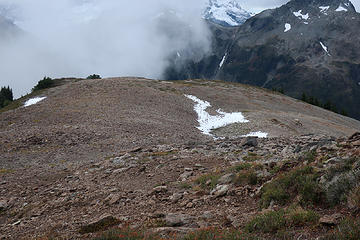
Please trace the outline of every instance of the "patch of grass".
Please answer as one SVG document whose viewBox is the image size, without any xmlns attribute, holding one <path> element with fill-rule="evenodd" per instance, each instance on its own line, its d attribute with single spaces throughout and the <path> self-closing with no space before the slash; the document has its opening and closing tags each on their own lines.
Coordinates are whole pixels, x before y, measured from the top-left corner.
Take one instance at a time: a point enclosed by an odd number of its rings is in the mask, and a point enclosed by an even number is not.
<svg viewBox="0 0 360 240">
<path fill-rule="evenodd" d="M 268 207 L 272 200 L 279 204 L 283 205 L 287 203 L 298 195 L 301 197 L 301 202 L 304 204 L 317 204 L 321 202 L 323 198 L 323 192 L 320 187 L 317 181 L 318 175 L 312 167 L 306 165 L 306 167 L 298 169 L 293 170 L 288 173 L 281 175 L 271 182 L 265 185 L 262 190 L 261 195 L 261 207 Z"/>
<path fill-rule="evenodd" d="M 349 158 L 343 160 L 334 166 L 330 167 L 327 171 L 325 175 L 325 177 L 327 180 L 331 180 L 332 179 L 337 175 L 352 170 L 353 164 L 359 160 L 356 158 Z"/>
<path fill-rule="evenodd" d="M 296 227 L 310 225 L 315 224 L 319 219 L 318 214 L 312 211 L 304 210 L 301 208 L 295 208 L 295 209 L 272 211 L 255 217 L 249 222 L 245 226 L 245 231 L 252 233 L 280 233 Z"/>
<path fill-rule="evenodd" d="M 234 172 L 239 172 L 243 170 L 247 170 L 251 169 L 253 165 L 249 163 L 242 163 L 240 164 L 235 166 L 230 170 L 236 171 Z"/>
<path fill-rule="evenodd" d="M 315 161 L 317 156 L 317 154 L 315 150 L 311 150 L 313 151 L 310 151 L 304 154 L 304 161 L 308 161 L 306 162 L 311 163 Z"/>
<path fill-rule="evenodd" d="M 180 183 L 180 186 L 178 186 L 182 189 L 191 189 L 192 187 L 192 185 L 188 183 Z"/>
<path fill-rule="evenodd" d="M 81 227 L 79 231 L 80 234 L 93 233 L 101 231 L 104 231 L 116 225 L 120 224 L 120 220 L 117 219 L 111 216 L 109 216 L 95 223 L 94 223 Z"/>
<path fill-rule="evenodd" d="M 7 174 L 12 173 L 15 171 L 11 169 L 6 169 L 2 168 L 4 169 L 0 169 L 0 175 L 4 175 Z"/>
<path fill-rule="evenodd" d="M 238 185 L 242 185 L 246 184 L 255 185 L 257 184 L 259 179 L 258 179 L 257 175 L 254 170 L 241 170 L 236 176 L 233 181 L 234 184 Z"/>
<path fill-rule="evenodd" d="M 292 226 L 302 226 L 310 224 L 314 224 L 318 222 L 319 218 L 319 216 L 316 212 L 309 210 L 305 210 L 301 208 L 297 208 L 292 210 L 291 210 L 288 215 L 289 223 Z"/>
<path fill-rule="evenodd" d="M 336 231 L 328 235 L 324 238 L 322 239 L 327 240 L 356 240 L 360 239 L 360 221 L 359 219 L 351 218 L 345 218 L 340 224 L 337 228 Z"/>
<path fill-rule="evenodd" d="M 183 239 L 184 240 L 220 240 L 218 239 L 225 240 L 251 240 L 260 239 L 258 238 L 250 235 L 237 230 L 223 230 L 212 228 L 208 228 L 206 229 L 202 229 L 198 231 L 191 233 L 187 234 Z"/>
<path fill-rule="evenodd" d="M 286 226 L 285 211 L 283 210 L 279 210 L 281 211 L 273 211 L 254 217 L 250 222 L 246 224 L 245 228 L 245 232 L 246 231 L 250 233 L 256 233 L 260 232 L 265 233 L 275 233 L 281 229 L 285 228 Z"/>
<path fill-rule="evenodd" d="M 206 174 L 201 176 L 195 180 L 195 183 L 199 184 L 202 189 L 213 189 L 217 185 L 218 181 L 221 176 L 218 174 Z"/>
<path fill-rule="evenodd" d="M 153 234 L 147 234 L 142 231 L 130 229 L 131 228 L 124 228 L 122 229 L 112 229 L 107 231 L 94 239 L 95 240 L 144 240 L 142 239 L 151 240 L 159 239 L 161 238 Z"/>
<path fill-rule="evenodd" d="M 261 156 L 257 155 L 257 154 L 252 152 L 248 152 L 248 155 L 242 158 L 246 161 L 249 162 L 251 162 L 256 161 L 261 159 Z"/>
<path fill-rule="evenodd" d="M 347 198 L 348 202 L 348 204 L 352 209 L 359 210 L 360 208 L 360 185 L 356 187 L 350 192 L 350 193 Z"/>
</svg>

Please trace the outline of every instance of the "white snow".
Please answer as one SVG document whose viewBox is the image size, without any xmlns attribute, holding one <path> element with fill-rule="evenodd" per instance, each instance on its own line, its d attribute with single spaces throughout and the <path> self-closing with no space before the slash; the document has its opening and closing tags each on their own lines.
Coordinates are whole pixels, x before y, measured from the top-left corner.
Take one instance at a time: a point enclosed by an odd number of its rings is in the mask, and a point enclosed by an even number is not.
<svg viewBox="0 0 360 240">
<path fill-rule="evenodd" d="M 308 22 L 304 22 L 304 24 L 308 25 L 310 23 Z"/>
<path fill-rule="evenodd" d="M 177 55 L 180 59 L 181 55 L 179 52 L 178 53 L 177 51 Z"/>
<path fill-rule="evenodd" d="M 324 50 L 327 54 L 328 55 L 330 56 L 328 49 L 320 40 L 320 44 Z"/>
<path fill-rule="evenodd" d="M 203 134 L 212 136 L 211 130 L 226 126 L 230 124 L 237 123 L 245 123 L 249 122 L 245 118 L 241 112 L 226 113 L 219 109 L 217 111 L 218 115 L 213 116 L 209 114 L 206 110 L 208 108 L 212 105 L 208 102 L 200 99 L 195 96 L 189 95 L 184 95 L 196 103 L 194 107 L 195 112 L 197 112 L 198 116 L 199 127 L 197 127 Z"/>
<path fill-rule="evenodd" d="M 326 11 L 328 11 L 330 7 L 331 6 L 320 6 L 319 9 L 320 7 L 320 12 L 325 14 L 326 15 L 327 15 Z"/>
<path fill-rule="evenodd" d="M 209 5 L 204 12 L 204 18 L 206 19 L 210 19 L 225 23 L 231 26 L 236 26 L 240 25 L 253 15 L 252 14 L 241 8 L 241 7 L 238 1 L 230 0 L 211 0 L 213 1 L 209 1 Z"/>
<path fill-rule="evenodd" d="M 291 30 L 291 24 L 287 23 L 285 24 L 285 28 L 284 32 L 289 32 L 287 31 Z"/>
<path fill-rule="evenodd" d="M 259 131 L 257 132 L 252 132 L 246 135 L 242 136 L 243 137 L 254 137 L 263 138 L 267 138 L 268 134 L 268 133 L 263 132 Z"/>
<path fill-rule="evenodd" d="M 343 11 L 347 12 L 349 10 L 347 9 L 341 4 L 339 6 L 335 11 L 339 12 Z"/>
<path fill-rule="evenodd" d="M 227 54 L 226 52 L 224 56 L 224 58 L 223 56 L 221 63 L 220 61 L 219 68 L 221 68 L 222 67 L 225 61 Z"/>
<path fill-rule="evenodd" d="M 24 107 L 26 107 L 36 104 L 41 101 L 47 98 L 45 97 L 34 97 L 36 98 L 32 98 L 28 100 L 25 102 Z"/>
<path fill-rule="evenodd" d="M 308 13 L 304 15 L 300 12 L 302 12 L 302 10 L 297 11 L 299 12 L 293 12 L 294 15 L 299 18 L 304 20 L 308 20 L 309 18 L 309 14 Z"/>
<path fill-rule="evenodd" d="M 245 118 L 241 112 L 237 112 L 229 113 L 224 112 L 220 109 L 217 110 L 218 115 L 211 115 L 205 110 L 210 107 L 212 107 L 210 103 L 202 100 L 192 95 L 184 95 L 188 98 L 195 102 L 194 111 L 197 113 L 198 117 L 199 126 L 197 127 L 203 134 L 211 136 L 215 139 L 217 138 L 211 134 L 212 130 L 222 127 L 235 123 L 248 123 L 249 121 Z M 256 136 L 262 138 L 266 138 L 269 134 L 262 132 L 252 132 L 241 137 Z"/>
</svg>

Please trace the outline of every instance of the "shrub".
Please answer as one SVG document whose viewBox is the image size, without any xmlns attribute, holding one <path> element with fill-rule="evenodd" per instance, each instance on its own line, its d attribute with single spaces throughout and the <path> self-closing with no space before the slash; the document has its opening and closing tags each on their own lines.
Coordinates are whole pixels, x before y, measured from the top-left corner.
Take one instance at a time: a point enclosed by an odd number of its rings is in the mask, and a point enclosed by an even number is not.
<svg viewBox="0 0 360 240">
<path fill-rule="evenodd" d="M 323 239 L 330 240 L 356 240 L 360 239 L 360 221 L 359 219 L 347 218 L 342 221 L 335 232 L 330 235 L 327 236 Z"/>
<path fill-rule="evenodd" d="M 281 211 L 273 211 L 257 216 L 250 221 L 245 227 L 245 230 L 250 233 L 258 232 L 269 233 L 276 233 L 277 231 L 286 227 L 285 211 L 283 210 L 279 210 Z"/>
<path fill-rule="evenodd" d="M 355 187 L 350 193 L 347 198 L 348 202 L 348 205 L 351 209 L 358 210 L 360 209 L 360 186 Z"/>
<path fill-rule="evenodd" d="M 236 176 L 233 181 L 236 185 L 241 185 L 246 184 L 255 185 L 258 183 L 258 179 L 257 175 L 254 170 L 241 170 Z"/>
<path fill-rule="evenodd" d="M 301 203 L 306 204 L 311 203 L 316 204 L 321 202 L 323 197 L 323 192 L 318 183 L 317 182 L 318 175 L 317 174 L 312 167 L 308 166 L 303 168 L 293 170 L 290 172 L 282 175 L 277 178 L 263 187 L 261 194 L 261 207 L 268 207 L 272 200 L 282 205 L 283 205 L 289 202 L 289 200 L 295 198 L 298 194 L 301 198 Z"/>
<path fill-rule="evenodd" d="M 276 233 L 281 232 L 284 230 L 288 230 L 295 227 L 308 225 L 316 223 L 319 219 L 318 214 L 312 211 L 303 210 L 302 208 L 291 209 L 286 211 L 284 210 L 273 211 L 254 217 L 250 222 L 245 225 L 245 231 L 252 233 Z"/>
<path fill-rule="evenodd" d="M 43 79 L 39 81 L 37 85 L 31 90 L 34 91 L 50 88 L 54 86 L 54 82 L 51 78 L 47 77 L 44 77 Z"/>
<path fill-rule="evenodd" d="M 202 189 L 213 189 L 217 184 L 220 177 L 220 175 L 216 174 L 206 174 L 201 176 L 194 181 L 198 184 L 199 184 Z M 208 184 L 209 183 L 211 184 Z"/>
<path fill-rule="evenodd" d="M 90 75 L 86 78 L 89 79 L 101 79 L 101 76 L 96 74 L 91 74 L 93 75 Z"/>
</svg>

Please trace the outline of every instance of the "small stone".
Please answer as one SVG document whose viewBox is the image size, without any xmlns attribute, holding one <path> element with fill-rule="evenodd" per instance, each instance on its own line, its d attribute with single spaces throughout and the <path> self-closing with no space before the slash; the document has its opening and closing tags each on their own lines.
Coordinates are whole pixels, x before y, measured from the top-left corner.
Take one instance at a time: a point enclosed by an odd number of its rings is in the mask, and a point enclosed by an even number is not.
<svg viewBox="0 0 360 240">
<path fill-rule="evenodd" d="M 255 147 L 258 146 L 258 137 L 247 137 L 243 139 L 241 143 L 241 146 Z"/>
<path fill-rule="evenodd" d="M 193 175 L 193 172 L 189 171 L 185 171 L 184 173 L 180 175 L 180 179 L 183 181 L 184 181 L 189 178 L 189 177 Z"/>
<path fill-rule="evenodd" d="M 188 224 L 192 221 L 192 217 L 188 215 L 182 214 L 180 214 L 168 213 L 165 218 L 165 222 L 166 226 L 171 227 L 180 227 Z"/>
<path fill-rule="evenodd" d="M 210 194 L 216 197 L 221 197 L 226 195 L 230 187 L 228 186 L 230 185 L 219 185 L 214 189 L 212 190 Z"/>
<path fill-rule="evenodd" d="M 227 184 L 232 182 L 235 176 L 233 173 L 228 173 L 230 174 L 227 174 L 221 177 L 218 181 L 218 183 L 224 185 L 222 184 Z"/>
<path fill-rule="evenodd" d="M 6 210 L 8 206 L 7 204 L 8 203 L 4 201 L 0 201 L 0 211 L 2 211 Z"/>
<path fill-rule="evenodd" d="M 334 226 L 338 224 L 339 224 L 340 220 L 341 220 L 342 216 L 341 214 L 334 214 L 332 215 L 326 215 L 320 218 L 319 223 L 325 225 L 330 226 Z"/>
<path fill-rule="evenodd" d="M 183 194 L 179 193 L 178 193 L 174 193 L 173 195 L 169 197 L 169 200 L 173 203 L 177 203 L 181 198 L 182 200 Z"/>
<path fill-rule="evenodd" d="M 167 186 L 160 186 L 153 188 L 153 189 L 152 193 L 157 193 L 166 192 L 167 190 Z"/>
</svg>

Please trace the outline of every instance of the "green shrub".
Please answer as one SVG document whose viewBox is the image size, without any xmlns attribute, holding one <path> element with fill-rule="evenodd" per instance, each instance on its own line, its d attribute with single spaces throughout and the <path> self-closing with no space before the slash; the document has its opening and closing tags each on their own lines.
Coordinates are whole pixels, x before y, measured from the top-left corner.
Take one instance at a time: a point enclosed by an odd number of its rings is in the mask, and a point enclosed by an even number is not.
<svg viewBox="0 0 360 240">
<path fill-rule="evenodd" d="M 31 90 L 34 91 L 50 88 L 54 86 L 54 82 L 51 78 L 47 77 L 44 77 L 43 79 L 39 81 L 37 85 Z"/>
<path fill-rule="evenodd" d="M 360 238 L 360 219 L 348 218 L 342 221 L 334 233 L 330 234 L 323 239 L 326 240 L 359 240 Z"/>
<path fill-rule="evenodd" d="M 301 208 L 295 208 L 295 209 L 272 211 L 255 217 L 249 222 L 245 226 L 245 231 L 252 233 L 280 233 L 286 230 L 292 229 L 296 227 L 309 225 L 316 223 L 319 219 L 318 214 L 312 211 L 304 210 Z"/>
<path fill-rule="evenodd" d="M 195 180 L 195 183 L 199 184 L 202 189 L 214 189 L 217 184 L 220 177 L 220 175 L 216 174 L 206 174 L 201 176 Z M 209 182 L 210 182 L 210 184 L 206 184 Z"/>
<path fill-rule="evenodd" d="M 247 232 L 252 233 L 256 232 L 271 233 L 276 233 L 277 231 L 286 227 L 285 211 L 283 210 L 279 210 L 281 211 L 273 211 L 257 216 L 250 221 L 250 222 L 246 224 L 245 229 Z"/>
<path fill-rule="evenodd" d="M 257 184 L 259 179 L 258 179 L 257 175 L 254 170 L 241 170 L 236 176 L 233 181 L 234 184 L 239 185 L 248 184 L 252 185 L 256 185 Z"/>
<path fill-rule="evenodd" d="M 323 198 L 323 192 L 319 185 L 317 181 L 318 175 L 312 167 L 308 166 L 303 168 L 293 170 L 290 172 L 282 175 L 277 178 L 263 187 L 261 194 L 261 207 L 268 207 L 272 200 L 279 204 L 283 205 L 289 202 L 289 200 L 295 198 L 298 194 L 301 198 L 301 202 L 304 204 L 310 204 L 308 203 L 316 204 L 321 202 Z"/>
<path fill-rule="evenodd" d="M 96 74 L 91 74 L 93 75 L 90 75 L 86 78 L 89 79 L 101 79 L 101 76 Z"/>
</svg>

